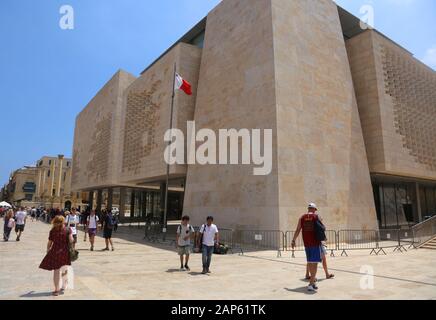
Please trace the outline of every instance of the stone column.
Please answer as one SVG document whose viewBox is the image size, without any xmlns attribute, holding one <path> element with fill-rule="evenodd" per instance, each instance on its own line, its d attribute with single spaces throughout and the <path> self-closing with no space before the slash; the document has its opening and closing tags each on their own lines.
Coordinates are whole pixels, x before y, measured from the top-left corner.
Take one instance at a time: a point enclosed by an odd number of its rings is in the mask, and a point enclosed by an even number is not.
<svg viewBox="0 0 436 320">
<path fill-rule="evenodd" d="M 41 190 L 40 192 L 41 188 L 42 176 L 42 171 L 40 167 L 38 167 L 38 181 L 36 187 L 36 191 L 35 193 L 37 198 L 40 200 L 41 196 Z"/>
<path fill-rule="evenodd" d="M 54 196 L 53 193 L 55 177 L 55 161 L 57 161 L 53 159 L 51 164 L 50 171 L 51 177 L 50 175 L 51 180 L 50 189 L 50 197 L 52 197 Z"/>
<path fill-rule="evenodd" d="M 422 222 L 423 220 L 421 204 L 420 197 L 420 192 L 419 183 L 417 182 L 415 182 L 416 197 L 417 205 L 418 216 L 419 218 L 419 222 Z"/>
<path fill-rule="evenodd" d="M 59 199 L 60 202 L 61 200 L 61 189 L 62 181 L 63 167 L 63 163 L 64 155 L 58 155 L 59 163 L 58 162 L 59 172 L 59 176 L 58 181 L 57 190 L 56 194 Z"/>
</svg>

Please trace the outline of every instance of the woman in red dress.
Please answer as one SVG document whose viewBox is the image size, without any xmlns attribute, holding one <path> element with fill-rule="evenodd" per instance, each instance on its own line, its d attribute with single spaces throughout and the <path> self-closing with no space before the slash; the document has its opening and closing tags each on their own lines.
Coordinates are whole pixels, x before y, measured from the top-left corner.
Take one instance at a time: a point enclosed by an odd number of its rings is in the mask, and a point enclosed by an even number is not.
<svg viewBox="0 0 436 320">
<path fill-rule="evenodd" d="M 71 232 L 69 233 L 69 237 L 67 237 L 67 229 L 64 224 L 66 219 L 62 216 L 56 216 L 52 222 L 53 227 L 49 235 L 49 240 L 47 246 L 47 254 L 41 263 L 39 268 L 50 271 L 54 271 L 54 277 L 53 277 L 55 289 L 53 293 L 54 296 L 58 296 L 60 292 L 60 270 L 62 267 L 71 265 L 71 261 L 69 255 L 69 250 L 68 252 L 69 245 L 68 240 L 71 244 L 73 242 L 73 238 Z"/>
</svg>

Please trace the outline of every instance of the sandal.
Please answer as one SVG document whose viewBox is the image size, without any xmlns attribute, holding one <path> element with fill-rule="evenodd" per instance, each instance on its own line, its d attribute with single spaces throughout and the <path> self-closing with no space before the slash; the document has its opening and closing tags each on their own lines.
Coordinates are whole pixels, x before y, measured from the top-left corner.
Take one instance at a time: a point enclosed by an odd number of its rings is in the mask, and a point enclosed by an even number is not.
<svg viewBox="0 0 436 320">
<path fill-rule="evenodd" d="M 330 274 L 325 277 L 328 279 L 333 279 L 335 277 L 334 274 Z"/>
</svg>

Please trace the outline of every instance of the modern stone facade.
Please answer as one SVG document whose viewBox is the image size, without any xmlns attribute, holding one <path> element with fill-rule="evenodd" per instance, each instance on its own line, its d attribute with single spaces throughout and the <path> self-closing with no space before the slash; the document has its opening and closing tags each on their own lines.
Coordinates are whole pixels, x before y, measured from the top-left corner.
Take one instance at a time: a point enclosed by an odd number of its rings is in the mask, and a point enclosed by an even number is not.
<svg viewBox="0 0 436 320">
<path fill-rule="evenodd" d="M 273 154 L 272 173 L 266 176 L 253 176 L 253 165 L 171 165 L 170 170 L 170 200 L 168 214 L 176 219 L 182 212 L 191 216 L 193 224 L 199 224 L 211 213 L 221 226 L 242 229 L 288 230 L 293 227 L 309 201 L 317 202 L 330 229 L 375 229 L 379 227 L 399 227 L 420 221 L 436 209 L 435 128 L 435 72 L 421 64 L 405 50 L 375 30 L 360 29 L 360 21 L 329 0 L 223 0 L 208 16 L 136 78 L 120 70 L 77 118 L 74 151 L 73 190 L 92 191 L 93 208 L 118 207 L 125 217 L 143 219 L 162 218 L 166 173 L 164 132 L 169 128 L 174 63 L 180 74 L 193 85 L 192 97 L 176 92 L 173 125 L 186 135 L 186 121 L 195 120 L 196 129 L 210 129 L 217 133 L 221 129 L 271 129 L 273 133 Z"/>
</svg>

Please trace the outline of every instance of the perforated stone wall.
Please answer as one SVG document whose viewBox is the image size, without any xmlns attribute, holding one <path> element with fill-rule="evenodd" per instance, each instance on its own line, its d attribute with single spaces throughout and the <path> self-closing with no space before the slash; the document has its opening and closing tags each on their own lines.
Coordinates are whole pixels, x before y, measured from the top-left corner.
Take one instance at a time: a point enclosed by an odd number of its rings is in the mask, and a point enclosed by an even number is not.
<svg viewBox="0 0 436 320">
<path fill-rule="evenodd" d="M 403 147 L 407 149 L 409 154 L 413 156 L 418 163 L 425 165 L 428 170 L 436 171 L 436 73 L 425 66 L 418 63 L 410 56 L 404 54 L 388 46 L 381 46 L 382 56 L 384 80 L 386 94 L 392 97 L 394 108 L 394 123 L 396 130 L 403 138 Z"/>
<path fill-rule="evenodd" d="M 123 172 L 129 172 L 133 171 L 136 174 L 141 167 L 141 163 L 144 158 L 150 155 L 158 146 L 155 127 L 159 123 L 160 117 L 159 111 L 161 107 L 160 104 L 153 101 L 153 96 L 162 81 L 155 81 L 150 90 L 146 90 L 139 92 L 130 92 L 127 97 L 127 104 L 125 124 L 125 128 L 123 154 L 123 163 L 122 168 Z"/>
<path fill-rule="evenodd" d="M 112 117 L 112 113 L 110 113 L 107 115 L 96 124 L 94 132 L 92 138 L 93 143 L 90 148 L 91 156 L 88 161 L 87 168 L 88 178 L 92 179 L 93 177 L 98 180 L 104 180 L 108 178 L 109 169 L 110 149 L 111 137 Z"/>
</svg>

